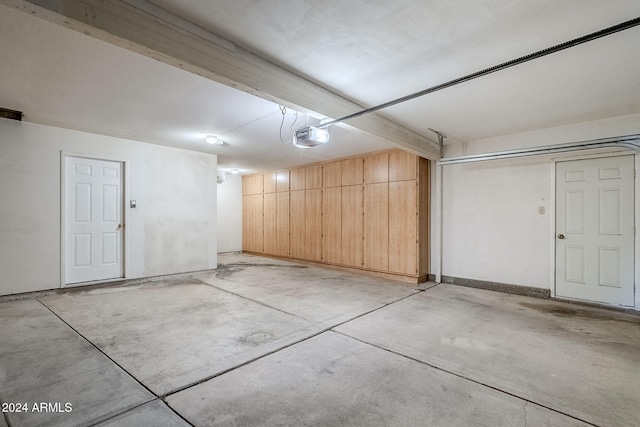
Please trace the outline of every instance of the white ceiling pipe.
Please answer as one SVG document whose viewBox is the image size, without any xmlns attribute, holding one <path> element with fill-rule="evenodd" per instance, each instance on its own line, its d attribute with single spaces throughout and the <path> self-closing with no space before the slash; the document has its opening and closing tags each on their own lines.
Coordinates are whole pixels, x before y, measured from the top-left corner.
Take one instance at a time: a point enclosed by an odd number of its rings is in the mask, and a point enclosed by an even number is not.
<svg viewBox="0 0 640 427">
<path fill-rule="evenodd" d="M 443 166 L 453 164 L 466 163 L 491 160 L 520 157 L 525 157 L 566 152 L 616 147 L 629 149 L 640 153 L 640 134 L 592 140 L 572 143 L 527 148 L 462 156 L 443 158 L 437 162 Z"/>
</svg>

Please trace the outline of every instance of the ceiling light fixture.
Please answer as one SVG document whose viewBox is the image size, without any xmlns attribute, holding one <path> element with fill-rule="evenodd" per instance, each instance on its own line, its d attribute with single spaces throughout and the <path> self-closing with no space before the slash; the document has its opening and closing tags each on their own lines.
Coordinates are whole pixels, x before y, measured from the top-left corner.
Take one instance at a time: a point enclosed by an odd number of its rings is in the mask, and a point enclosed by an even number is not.
<svg viewBox="0 0 640 427">
<path fill-rule="evenodd" d="M 312 148 L 317 146 L 326 144 L 329 140 L 330 136 L 328 130 L 312 126 L 304 126 L 297 129 L 294 133 L 293 145 L 299 148 Z"/>
<path fill-rule="evenodd" d="M 220 146 L 224 144 L 224 141 L 223 141 L 216 136 L 214 135 L 208 135 L 205 137 L 205 141 L 210 144 Z"/>
</svg>

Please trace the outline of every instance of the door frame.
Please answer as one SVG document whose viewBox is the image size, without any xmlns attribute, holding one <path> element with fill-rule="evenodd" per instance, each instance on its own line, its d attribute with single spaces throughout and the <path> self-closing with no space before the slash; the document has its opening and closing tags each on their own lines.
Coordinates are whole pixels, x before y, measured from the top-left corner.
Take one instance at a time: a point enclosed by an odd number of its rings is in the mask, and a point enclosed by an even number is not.
<svg viewBox="0 0 640 427">
<path fill-rule="evenodd" d="M 128 226 L 128 210 L 125 205 L 125 201 L 129 199 L 128 189 L 129 187 L 129 160 L 127 159 L 110 156 L 102 156 L 84 153 L 61 150 L 60 155 L 60 288 L 67 288 L 112 282 L 125 279 L 129 277 L 129 268 L 128 257 L 129 251 Z M 125 225 L 122 238 L 122 264 L 123 278 L 118 278 L 92 281 L 75 284 L 66 284 L 65 270 L 66 254 L 66 248 L 65 244 L 66 238 L 66 179 L 66 157 L 72 157 L 93 160 L 97 160 L 117 162 L 122 164 L 121 172 L 122 176 L 122 189 L 121 193 L 122 203 L 122 220 Z"/>
<path fill-rule="evenodd" d="M 556 299 L 560 299 L 573 300 L 570 298 L 562 297 L 558 297 L 556 293 L 556 237 L 557 233 L 556 226 L 556 177 L 557 163 L 562 162 L 584 160 L 634 155 L 634 167 L 637 172 L 640 168 L 640 155 L 636 152 L 628 150 L 616 151 L 610 152 L 598 152 L 590 154 L 570 155 L 559 157 L 550 158 L 552 164 L 551 173 L 550 221 L 551 228 L 550 243 L 550 297 Z M 640 178 L 636 172 L 634 179 L 634 228 L 636 232 L 634 236 L 634 270 L 633 274 L 634 280 L 634 308 L 640 311 L 640 262 L 639 258 L 640 252 L 640 240 L 638 239 L 637 228 L 640 223 Z M 608 305 L 603 303 L 593 302 L 595 304 Z M 626 308 L 631 308 L 628 306 L 620 306 Z"/>
</svg>

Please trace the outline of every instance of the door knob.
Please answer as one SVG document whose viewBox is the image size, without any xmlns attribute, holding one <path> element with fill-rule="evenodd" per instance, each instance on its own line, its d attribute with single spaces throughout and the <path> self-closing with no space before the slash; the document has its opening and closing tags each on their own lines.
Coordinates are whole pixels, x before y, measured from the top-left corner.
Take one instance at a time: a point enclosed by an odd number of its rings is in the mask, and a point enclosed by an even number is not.
<svg viewBox="0 0 640 427">
<path fill-rule="evenodd" d="M 125 225 L 123 224 L 118 224 L 117 229 L 121 229 L 124 228 Z"/>
<path fill-rule="evenodd" d="M 565 239 L 565 236 L 562 234 L 558 234 L 558 239 Z"/>
</svg>

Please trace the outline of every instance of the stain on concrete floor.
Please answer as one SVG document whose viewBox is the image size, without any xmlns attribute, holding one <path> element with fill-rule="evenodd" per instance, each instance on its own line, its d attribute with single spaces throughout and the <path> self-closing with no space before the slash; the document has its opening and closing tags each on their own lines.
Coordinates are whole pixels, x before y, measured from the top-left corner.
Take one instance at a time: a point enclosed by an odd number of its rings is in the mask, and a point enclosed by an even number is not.
<svg viewBox="0 0 640 427">
<path fill-rule="evenodd" d="M 287 269 L 305 269 L 309 266 L 297 265 L 267 264 L 261 263 L 231 263 L 229 264 L 219 264 L 216 271 L 216 278 L 224 280 L 232 276 L 233 274 L 244 271 L 247 267 L 273 267 Z"/>
</svg>

